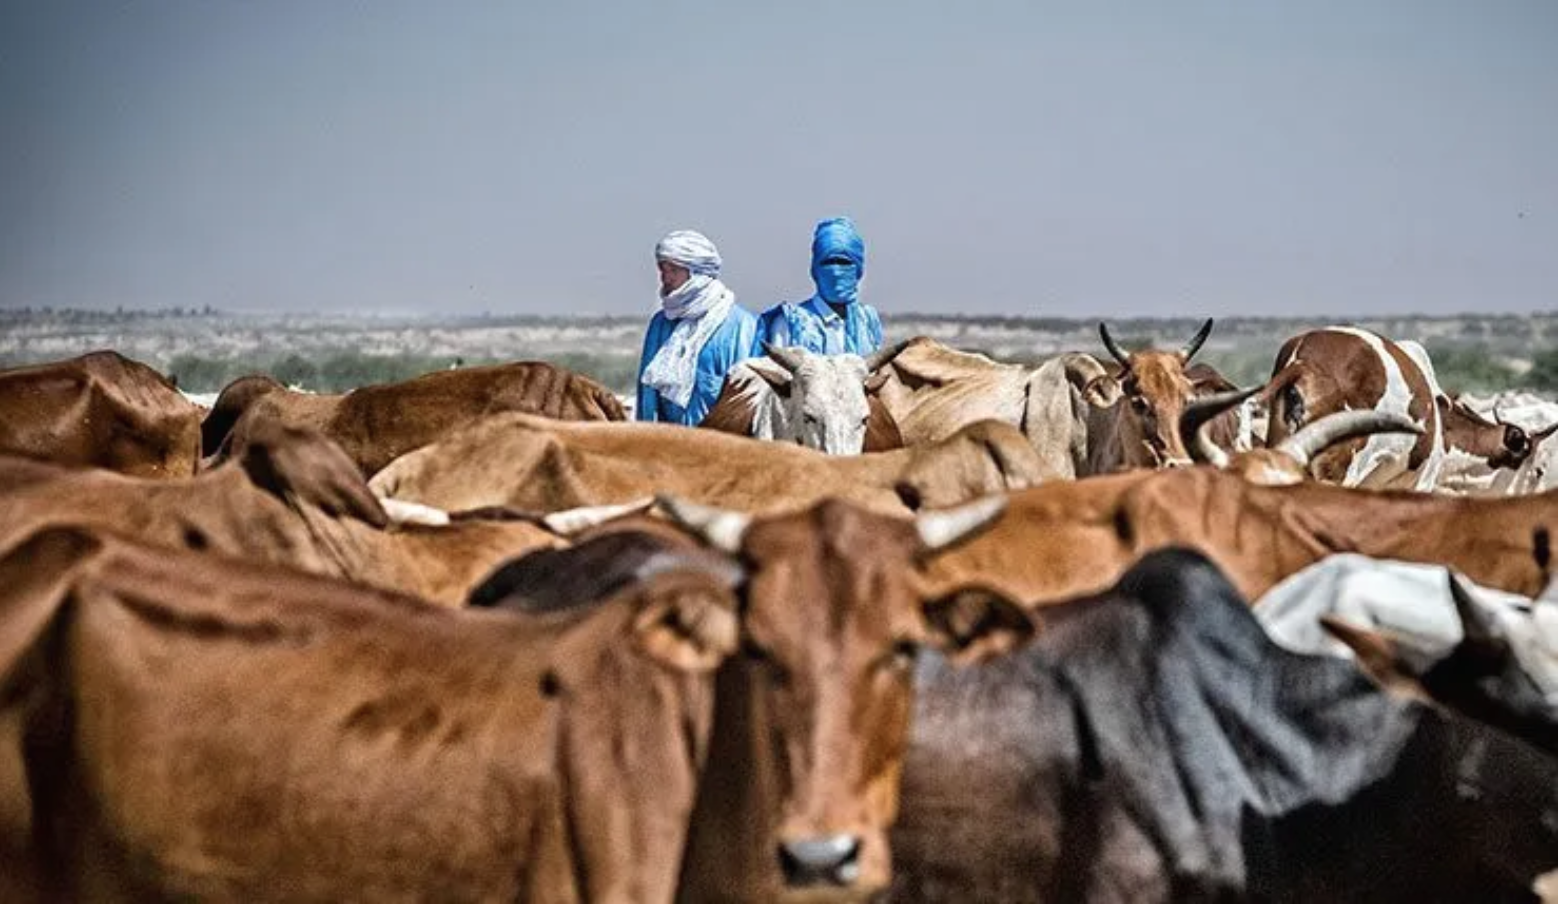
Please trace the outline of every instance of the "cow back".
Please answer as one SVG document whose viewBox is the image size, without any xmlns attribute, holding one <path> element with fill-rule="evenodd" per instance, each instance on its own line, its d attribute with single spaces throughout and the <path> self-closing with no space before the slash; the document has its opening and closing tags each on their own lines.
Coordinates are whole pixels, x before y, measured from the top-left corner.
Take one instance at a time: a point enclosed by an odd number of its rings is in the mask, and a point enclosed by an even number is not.
<svg viewBox="0 0 1560 912">
<path fill-rule="evenodd" d="M 58 362 L 0 371 L 0 450 L 79 467 L 98 467 L 136 476 L 155 478 L 178 478 L 192 476 L 199 462 L 201 410 L 179 393 L 170 381 L 151 367 L 108 350 Z"/>
</svg>

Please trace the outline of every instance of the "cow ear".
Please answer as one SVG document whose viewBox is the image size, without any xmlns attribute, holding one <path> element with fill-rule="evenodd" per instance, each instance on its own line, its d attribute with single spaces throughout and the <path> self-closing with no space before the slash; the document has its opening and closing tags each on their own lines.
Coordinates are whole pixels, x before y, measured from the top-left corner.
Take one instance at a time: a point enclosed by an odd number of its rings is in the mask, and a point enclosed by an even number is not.
<svg viewBox="0 0 1560 912">
<path fill-rule="evenodd" d="M 1396 694 L 1428 702 L 1430 698 L 1418 679 L 1431 664 L 1421 650 L 1416 648 L 1405 638 L 1393 635 L 1390 631 L 1379 631 L 1360 626 L 1336 614 L 1324 614 L 1319 619 L 1320 624 L 1332 635 L 1351 649 L 1362 667 L 1383 689 Z"/>
<path fill-rule="evenodd" d="M 1013 651 L 1034 633 L 1035 627 L 1024 608 L 999 592 L 981 587 L 967 587 L 924 603 L 923 610 L 931 643 L 957 663 L 972 662 Z"/>
<path fill-rule="evenodd" d="M 74 568 L 103 549 L 102 540 L 86 531 L 71 528 L 51 528 L 34 534 L 0 556 L 0 684 L 8 683 L 14 675 L 16 666 L 49 627 L 64 603 L 75 579 Z"/>
<path fill-rule="evenodd" d="M 369 489 L 358 467 L 337 444 L 318 432 L 286 427 L 275 420 L 257 424 L 243 450 L 237 458 L 245 473 L 257 487 L 264 489 L 291 505 L 301 502 L 312 504 L 330 516 L 357 518 L 379 529 L 389 525 L 389 518 L 380 502 Z"/>
<path fill-rule="evenodd" d="M 1107 408 L 1114 404 L 1121 397 L 1121 389 L 1120 382 L 1114 377 L 1107 375 L 1100 375 L 1086 382 L 1081 390 L 1086 401 L 1096 408 Z"/>
<path fill-rule="evenodd" d="M 706 585 L 687 586 L 647 593 L 634 622 L 634 637 L 640 648 L 657 662 L 680 671 L 699 673 L 712 671 L 736 650 L 739 640 L 739 624 L 734 596 Z"/>
<path fill-rule="evenodd" d="M 764 359 L 756 359 L 745 363 L 750 369 L 773 389 L 776 394 L 783 398 L 790 396 L 792 385 L 792 374 L 783 367 Z"/>
</svg>

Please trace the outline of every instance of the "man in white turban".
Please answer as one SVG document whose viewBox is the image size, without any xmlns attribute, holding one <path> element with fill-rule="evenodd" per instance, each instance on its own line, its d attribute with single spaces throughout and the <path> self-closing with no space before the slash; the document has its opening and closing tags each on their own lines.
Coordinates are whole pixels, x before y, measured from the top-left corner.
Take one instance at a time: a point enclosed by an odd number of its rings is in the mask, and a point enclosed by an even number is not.
<svg viewBox="0 0 1560 912">
<path fill-rule="evenodd" d="M 753 350 L 757 328 L 757 317 L 736 303 L 733 293 L 718 279 L 722 259 L 712 241 L 694 230 L 672 231 L 656 245 L 655 255 L 660 277 L 660 308 L 648 325 L 638 376 L 636 415 L 637 420 L 670 422 L 693 426 L 700 422 L 719 395 L 727 371 Z"/>
</svg>

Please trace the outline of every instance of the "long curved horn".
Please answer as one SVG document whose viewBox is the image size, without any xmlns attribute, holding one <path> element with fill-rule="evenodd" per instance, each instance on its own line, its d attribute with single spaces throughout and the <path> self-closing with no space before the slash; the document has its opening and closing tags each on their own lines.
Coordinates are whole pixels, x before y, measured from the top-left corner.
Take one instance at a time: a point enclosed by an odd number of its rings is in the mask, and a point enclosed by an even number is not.
<svg viewBox="0 0 1560 912">
<path fill-rule="evenodd" d="M 1347 439 L 1379 433 L 1406 433 L 1418 435 L 1424 432 L 1423 426 L 1404 415 L 1378 411 L 1350 411 L 1325 416 L 1302 427 L 1291 437 L 1274 447 L 1307 466 L 1314 457 L 1328 447 Z"/>
<path fill-rule="evenodd" d="M 1189 362 L 1205 342 L 1215 322 L 1212 318 L 1208 318 L 1189 342 L 1178 351 L 1182 362 Z"/>
<path fill-rule="evenodd" d="M 907 339 L 890 346 L 886 346 L 868 355 L 865 359 L 868 374 L 874 373 L 881 367 L 899 355 L 914 339 Z"/>
<path fill-rule="evenodd" d="M 746 514 L 687 501 L 670 494 L 658 493 L 654 501 L 674 522 L 701 538 L 711 546 L 726 553 L 734 555 L 739 552 L 743 536 L 752 519 Z"/>
<path fill-rule="evenodd" d="M 1179 421 L 1179 428 L 1182 440 L 1190 443 L 1190 454 L 1195 462 L 1207 463 L 1221 469 L 1227 468 L 1230 462 L 1230 456 L 1213 441 L 1209 432 L 1213 419 L 1264 389 L 1261 384 L 1244 390 L 1236 390 L 1208 395 L 1188 402 Z"/>
<path fill-rule="evenodd" d="M 915 521 L 917 532 L 927 553 L 933 553 L 949 546 L 970 535 L 980 531 L 997 519 L 1006 507 L 1008 499 L 1005 495 L 992 495 L 953 508 L 923 511 L 917 514 Z"/>
<path fill-rule="evenodd" d="M 1117 344 L 1108 331 L 1106 324 L 1102 321 L 1099 325 L 1099 331 L 1101 339 L 1107 351 L 1124 367 L 1128 367 L 1131 355 Z"/>
<path fill-rule="evenodd" d="M 794 375 L 801 365 L 805 351 L 801 349 L 776 347 L 765 341 L 762 346 L 766 354 L 775 362 L 789 371 Z"/>
</svg>

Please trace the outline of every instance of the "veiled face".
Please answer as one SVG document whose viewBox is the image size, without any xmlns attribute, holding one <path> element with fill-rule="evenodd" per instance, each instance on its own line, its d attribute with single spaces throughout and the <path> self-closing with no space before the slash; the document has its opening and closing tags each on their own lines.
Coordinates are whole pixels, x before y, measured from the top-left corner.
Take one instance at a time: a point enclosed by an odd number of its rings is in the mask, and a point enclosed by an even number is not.
<svg viewBox="0 0 1560 912">
<path fill-rule="evenodd" d="M 690 270 L 682 265 L 664 260 L 657 260 L 657 266 L 660 277 L 660 294 L 664 296 L 674 291 L 688 281 L 691 275 Z"/>
</svg>

